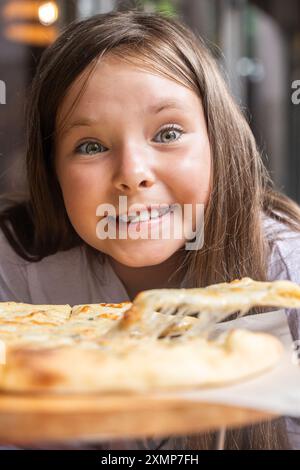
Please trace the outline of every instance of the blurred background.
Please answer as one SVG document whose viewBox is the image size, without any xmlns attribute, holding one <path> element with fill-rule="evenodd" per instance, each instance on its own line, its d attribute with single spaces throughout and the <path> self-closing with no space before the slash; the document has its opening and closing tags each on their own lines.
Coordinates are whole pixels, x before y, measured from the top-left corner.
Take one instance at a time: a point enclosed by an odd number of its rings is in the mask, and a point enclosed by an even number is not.
<svg viewBox="0 0 300 470">
<path fill-rule="evenodd" d="M 25 189 L 24 182 L 24 108 L 28 88 L 40 57 L 45 48 L 54 41 L 62 28 L 75 19 L 87 17 L 97 13 L 103 13 L 116 9 L 128 9 L 134 7 L 147 11 L 165 11 L 185 21 L 195 32 L 200 33 L 212 48 L 226 74 L 231 90 L 246 114 L 277 188 L 300 203 L 300 106 L 292 98 L 296 79 L 300 81 L 300 0 L 141 0 L 137 1 L 111 0 L 66 0 L 48 1 L 26 0 L 0 0 L 0 192 Z"/>
</svg>

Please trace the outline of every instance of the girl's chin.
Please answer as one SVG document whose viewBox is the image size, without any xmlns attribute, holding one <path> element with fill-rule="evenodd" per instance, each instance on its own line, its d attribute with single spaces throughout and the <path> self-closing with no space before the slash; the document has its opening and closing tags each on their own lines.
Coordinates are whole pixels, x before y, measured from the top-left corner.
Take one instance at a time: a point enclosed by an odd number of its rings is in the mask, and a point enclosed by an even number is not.
<svg viewBox="0 0 300 470">
<path fill-rule="evenodd" d="M 131 267 L 143 267 L 157 265 L 163 263 L 173 255 L 180 249 L 180 246 L 165 247 L 154 247 L 153 246 L 151 250 L 150 247 L 141 246 L 134 249 L 133 248 L 125 250 L 109 250 L 108 254 L 118 262 L 126 266 Z"/>
<path fill-rule="evenodd" d="M 110 256 L 116 260 L 116 261 L 125 266 L 138 268 L 140 267 L 144 267 L 156 265 L 163 263 L 165 261 L 169 258 L 169 256 L 165 257 L 166 256 L 159 256 L 161 257 L 155 256 L 133 256 L 131 257 L 127 255 L 125 256 L 119 256 L 114 254 L 110 254 Z"/>
</svg>

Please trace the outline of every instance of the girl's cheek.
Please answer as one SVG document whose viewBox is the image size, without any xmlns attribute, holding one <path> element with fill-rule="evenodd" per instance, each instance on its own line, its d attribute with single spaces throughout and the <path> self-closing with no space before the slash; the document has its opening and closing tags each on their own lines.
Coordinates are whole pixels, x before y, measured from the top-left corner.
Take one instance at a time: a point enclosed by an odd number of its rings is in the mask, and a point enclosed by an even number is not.
<svg viewBox="0 0 300 470">
<path fill-rule="evenodd" d="M 105 197 L 105 179 L 101 172 L 97 171 L 93 165 L 76 165 L 70 166 L 59 173 L 59 180 L 62 190 L 65 202 L 71 210 L 79 209 L 88 209 L 96 212 L 96 207 Z"/>
<path fill-rule="evenodd" d="M 167 175 L 168 181 L 168 185 L 176 195 L 177 202 L 189 203 L 193 203 L 197 202 L 206 203 L 210 191 L 211 169 L 211 159 L 209 147 L 208 145 L 196 152 L 194 150 L 177 159 L 176 163 L 169 169 Z"/>
</svg>

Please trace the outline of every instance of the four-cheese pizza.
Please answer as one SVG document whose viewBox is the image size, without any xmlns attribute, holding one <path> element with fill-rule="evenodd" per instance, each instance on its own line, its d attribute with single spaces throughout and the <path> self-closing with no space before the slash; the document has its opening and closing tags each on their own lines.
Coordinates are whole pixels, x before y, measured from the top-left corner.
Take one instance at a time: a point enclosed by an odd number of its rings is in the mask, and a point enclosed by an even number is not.
<svg viewBox="0 0 300 470">
<path fill-rule="evenodd" d="M 138 294 L 133 303 L 76 305 L 35 305 L 12 302 L 0 302 L 0 339 L 6 350 L 6 360 L 0 366 L 0 390 L 19 392 L 87 393 L 92 392 L 136 392 L 226 385 L 259 374 L 273 367 L 279 362 L 283 349 L 279 340 L 271 335 L 243 330 L 233 329 L 211 339 L 209 334 L 217 322 L 224 320 L 233 313 L 245 314 L 252 306 L 286 307 L 296 308 L 300 306 L 300 286 L 288 281 L 261 282 L 246 278 L 228 283 L 216 284 L 205 288 L 183 289 L 160 289 L 144 291 Z"/>
</svg>

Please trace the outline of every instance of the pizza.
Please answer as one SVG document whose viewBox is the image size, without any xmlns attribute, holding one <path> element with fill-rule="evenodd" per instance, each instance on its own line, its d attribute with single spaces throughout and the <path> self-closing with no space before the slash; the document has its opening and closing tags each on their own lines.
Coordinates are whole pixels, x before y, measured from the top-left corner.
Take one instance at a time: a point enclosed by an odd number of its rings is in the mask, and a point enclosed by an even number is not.
<svg viewBox="0 0 300 470">
<path fill-rule="evenodd" d="M 285 307 L 296 308 L 300 306 L 300 286 L 289 281 L 259 282 L 246 277 L 229 283 L 220 283 L 203 288 L 181 289 L 157 289 L 140 292 L 133 301 L 116 304 L 105 303 L 78 305 L 36 305 L 13 302 L 0 302 L 0 340 L 5 346 L 5 360 L 0 366 L 0 390 L 10 392 L 87 393 L 122 392 L 138 393 L 142 392 L 220 386 L 241 381 L 264 372 L 276 366 L 281 359 L 283 347 L 277 338 L 269 334 L 239 329 L 228 330 L 216 336 L 211 334 L 215 325 L 235 312 L 242 315 L 254 306 Z"/>
<path fill-rule="evenodd" d="M 227 283 L 219 283 L 204 288 L 176 289 L 154 289 L 141 292 L 135 297 L 133 307 L 125 314 L 121 324 L 122 328 L 126 330 L 143 327 L 143 325 L 150 325 L 158 311 L 166 315 L 174 315 L 174 322 L 186 316 L 197 315 L 199 319 L 198 327 L 203 326 L 203 331 L 206 331 L 217 322 L 221 321 L 232 314 L 238 312 L 242 316 L 254 307 L 269 307 L 298 308 L 300 304 L 300 286 L 288 280 L 281 280 L 269 282 L 256 281 L 247 277 Z"/>
</svg>

